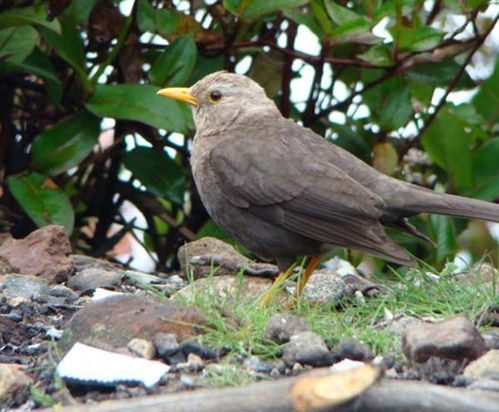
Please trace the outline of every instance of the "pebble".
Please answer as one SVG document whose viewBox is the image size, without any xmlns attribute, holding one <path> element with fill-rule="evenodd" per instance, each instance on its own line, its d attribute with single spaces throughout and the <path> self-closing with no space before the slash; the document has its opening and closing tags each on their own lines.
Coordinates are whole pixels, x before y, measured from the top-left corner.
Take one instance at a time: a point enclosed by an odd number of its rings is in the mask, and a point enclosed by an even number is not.
<svg viewBox="0 0 499 412">
<path fill-rule="evenodd" d="M 312 366 L 328 366 L 334 363 L 335 357 L 328 349 L 327 346 L 321 336 L 313 332 L 305 331 L 291 336 L 289 343 L 285 347 L 283 351 L 283 359 L 286 364 L 290 366 L 298 362 L 298 363 Z"/>
<path fill-rule="evenodd" d="M 128 343 L 127 348 L 132 352 L 142 358 L 150 360 L 154 358 L 156 351 L 154 346 L 152 342 L 148 340 L 138 338 L 134 338 Z"/>
<path fill-rule="evenodd" d="M 119 285 L 124 275 L 121 271 L 113 270 L 107 270 L 100 268 L 91 267 L 79 271 L 68 279 L 67 284 L 70 288 L 82 292 L 96 289 L 97 288 L 112 288 Z"/>
<path fill-rule="evenodd" d="M 334 306 L 338 304 L 340 299 L 345 295 L 346 289 L 345 281 L 334 271 L 326 269 L 319 269 L 314 272 L 309 281 L 304 288 L 302 298 L 309 302 L 321 304 L 325 304 Z M 294 286 L 292 289 L 292 293 L 294 293 Z"/>
<path fill-rule="evenodd" d="M 271 365 L 262 361 L 258 356 L 251 356 L 246 359 L 245 359 L 243 363 L 243 367 L 249 370 L 259 373 L 270 373 L 273 369 L 273 365 Z"/>
<path fill-rule="evenodd" d="M 485 341 L 477 330 L 470 321 L 463 317 L 455 317 L 443 321 L 432 323 L 423 323 L 413 326 L 407 328 L 402 340 L 402 348 L 405 355 L 410 361 L 420 363 L 426 362 L 431 357 L 436 357 L 459 360 L 474 360 L 483 354 L 486 350 Z"/>
<path fill-rule="evenodd" d="M 198 356 L 192 353 L 190 354 L 189 354 L 187 358 L 187 362 L 177 364 L 176 366 L 178 370 L 187 370 L 193 372 L 198 372 L 204 369 L 204 363 L 202 359 Z"/>
<path fill-rule="evenodd" d="M 166 358 L 175 354 L 179 350 L 180 346 L 178 342 L 175 334 L 171 333 L 157 333 L 153 338 L 153 343 L 157 353 L 160 358 Z"/>
<path fill-rule="evenodd" d="M 333 349 L 333 353 L 340 359 L 347 359 L 359 361 L 364 361 L 369 360 L 374 358 L 374 355 L 369 346 L 361 342 L 354 340 L 343 340 Z"/>
<path fill-rule="evenodd" d="M 271 316 L 265 325 L 264 336 L 268 339 L 280 344 L 288 342 L 291 336 L 303 332 L 310 331 L 310 326 L 305 320 L 289 313 L 279 313 Z"/>
<path fill-rule="evenodd" d="M 488 349 L 499 349 L 499 329 L 495 329 L 482 333 L 482 336 L 485 342 Z"/>
</svg>

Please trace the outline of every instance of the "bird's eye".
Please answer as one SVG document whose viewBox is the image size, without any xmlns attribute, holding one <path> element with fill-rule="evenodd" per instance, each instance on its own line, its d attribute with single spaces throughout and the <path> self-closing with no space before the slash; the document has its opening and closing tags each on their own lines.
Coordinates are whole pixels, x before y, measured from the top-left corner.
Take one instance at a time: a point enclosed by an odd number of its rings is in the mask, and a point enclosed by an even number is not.
<svg viewBox="0 0 499 412">
<path fill-rule="evenodd" d="M 218 90 L 214 90 L 209 94 L 208 98 L 210 102 L 215 103 L 221 100 L 223 96 L 222 97 L 222 93 Z"/>
</svg>

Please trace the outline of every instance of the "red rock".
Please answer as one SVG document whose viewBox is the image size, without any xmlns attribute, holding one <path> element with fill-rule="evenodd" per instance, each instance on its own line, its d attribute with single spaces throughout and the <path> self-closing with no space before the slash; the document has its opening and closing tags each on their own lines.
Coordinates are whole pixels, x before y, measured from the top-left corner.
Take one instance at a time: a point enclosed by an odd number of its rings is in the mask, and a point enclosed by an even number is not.
<svg viewBox="0 0 499 412">
<path fill-rule="evenodd" d="M 458 360 L 474 360 L 481 356 L 487 349 L 484 339 L 470 321 L 463 317 L 457 317 L 434 323 L 421 323 L 407 328 L 402 340 L 402 345 L 403 351 L 407 358 L 412 361 L 418 363 L 426 362 L 430 357 L 434 357 Z"/>
<path fill-rule="evenodd" d="M 50 283 L 57 283 L 65 281 L 74 269 L 73 263 L 69 256 L 71 252 L 71 245 L 61 226 L 50 225 L 39 229 L 33 232 L 25 238 L 20 240 L 10 239 L 4 242 L 0 247 L 0 258 L 7 262 L 17 272 L 24 275 L 38 276 L 45 279 Z"/>
<path fill-rule="evenodd" d="M 191 336 L 199 335 L 202 331 L 202 326 L 207 324 L 204 317 L 196 308 L 184 305 L 168 300 L 162 301 L 148 295 L 120 295 L 111 297 L 89 304 L 75 314 L 66 327 L 62 341 L 63 348 L 67 351 L 76 341 L 92 346 L 107 350 L 122 348 L 126 348 L 130 341 L 135 338 L 152 341 L 155 335 L 159 333 L 174 333 L 180 342 Z"/>
</svg>

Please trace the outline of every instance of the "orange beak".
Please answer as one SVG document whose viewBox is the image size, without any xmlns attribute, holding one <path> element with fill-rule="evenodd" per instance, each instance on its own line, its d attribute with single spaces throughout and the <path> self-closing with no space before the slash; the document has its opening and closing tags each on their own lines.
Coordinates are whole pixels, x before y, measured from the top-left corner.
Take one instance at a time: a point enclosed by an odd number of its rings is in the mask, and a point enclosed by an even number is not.
<svg viewBox="0 0 499 412">
<path fill-rule="evenodd" d="M 157 94 L 170 98 L 188 103 L 196 106 L 200 103 L 198 99 L 194 96 L 189 93 L 189 88 L 181 87 L 172 87 L 170 88 L 165 88 L 158 91 Z"/>
</svg>

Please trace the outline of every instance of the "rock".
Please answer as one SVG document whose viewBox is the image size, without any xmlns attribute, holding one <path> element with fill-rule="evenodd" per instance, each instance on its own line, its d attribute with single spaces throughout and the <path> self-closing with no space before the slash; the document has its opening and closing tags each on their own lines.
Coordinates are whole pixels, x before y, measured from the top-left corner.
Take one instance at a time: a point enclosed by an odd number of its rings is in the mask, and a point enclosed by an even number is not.
<svg viewBox="0 0 499 412">
<path fill-rule="evenodd" d="M 389 332 L 396 336 L 402 337 L 405 333 L 407 329 L 425 323 L 424 321 L 414 316 L 397 315 L 391 319 L 390 319 L 382 323 L 382 326 L 385 326 Z"/>
<path fill-rule="evenodd" d="M 68 279 L 67 284 L 71 289 L 85 292 L 83 291 L 93 290 L 97 288 L 112 288 L 119 285 L 123 277 L 123 273 L 113 269 L 112 271 L 103 269 L 90 267 L 79 271 Z"/>
<path fill-rule="evenodd" d="M 304 288 L 302 298 L 309 302 L 323 304 L 337 305 L 339 301 L 345 294 L 346 288 L 345 283 L 342 278 L 333 271 L 326 269 L 319 269 L 314 272 L 309 281 Z M 293 294 L 294 292 L 294 286 L 293 288 Z"/>
<path fill-rule="evenodd" d="M 173 355 L 180 350 L 180 346 L 177 340 L 176 334 L 170 333 L 156 333 L 153 338 L 153 343 L 157 352 L 158 356 L 162 358 L 166 358 Z"/>
<path fill-rule="evenodd" d="M 15 298 L 25 298 L 28 300 L 37 300 L 42 296 L 46 296 L 50 295 L 50 288 L 46 280 L 35 276 L 14 274 L 8 274 L 2 277 L 0 287 L 1 293 L 9 300 Z"/>
<path fill-rule="evenodd" d="M 79 299 L 79 296 L 71 289 L 65 286 L 61 285 L 55 285 L 50 288 L 50 294 L 51 296 L 64 298 L 70 303 L 74 302 Z"/>
<path fill-rule="evenodd" d="M 151 341 L 157 333 L 174 333 L 178 340 L 184 340 L 189 337 L 200 334 L 206 322 L 202 314 L 196 308 L 169 301 L 161 301 L 149 295 L 125 295 L 110 297 L 90 303 L 77 312 L 66 326 L 65 331 L 61 344 L 64 349 L 69 349 L 76 341 L 103 349 L 116 348 L 123 348 L 127 346 L 128 342 L 134 338 L 139 338 Z"/>
<path fill-rule="evenodd" d="M 110 271 L 118 271 L 117 266 L 106 260 L 83 255 L 71 254 L 70 258 L 75 268 L 75 272 L 77 273 L 89 268 Z"/>
<path fill-rule="evenodd" d="M 313 332 L 305 331 L 291 336 L 289 343 L 285 347 L 283 351 L 283 360 L 288 366 L 292 366 L 297 362 L 301 364 L 315 366 L 328 366 L 334 363 L 335 357 L 328 349 L 322 337 Z"/>
<path fill-rule="evenodd" d="M 355 274 L 348 274 L 341 277 L 345 285 L 345 294 L 351 295 L 358 291 L 367 296 L 373 296 L 380 293 L 381 286 L 370 281 L 359 275 Z"/>
<path fill-rule="evenodd" d="M 180 346 L 180 350 L 186 357 L 190 354 L 195 354 L 200 357 L 204 359 L 215 359 L 219 356 L 216 352 L 200 344 L 199 341 L 190 339 L 183 342 Z"/>
<path fill-rule="evenodd" d="M 193 372 L 197 372 L 201 371 L 204 367 L 204 363 L 202 359 L 198 356 L 192 353 L 190 354 L 189 354 L 187 358 L 187 362 L 183 363 L 179 363 L 176 365 L 178 370 L 185 370 Z"/>
<path fill-rule="evenodd" d="M 7 400 L 5 399 L 11 398 L 19 391 L 30 385 L 32 381 L 21 369 L 19 365 L 13 364 L 0 364 L 0 401 Z"/>
<path fill-rule="evenodd" d="M 462 282 L 470 284 L 477 281 L 478 278 L 480 282 L 493 284 L 491 283 L 499 281 L 499 271 L 491 265 L 487 263 L 481 263 L 480 265 L 476 265 L 467 272 L 458 274 L 456 277 Z"/>
<path fill-rule="evenodd" d="M 473 325 L 473 324 L 463 317 L 457 317 L 434 323 L 423 323 L 407 328 L 402 340 L 402 344 L 403 352 L 410 361 L 420 363 L 425 362 L 431 357 L 437 357 L 458 360 L 474 360 L 483 354 L 486 350 L 485 341 Z"/>
<path fill-rule="evenodd" d="M 33 232 L 25 238 L 20 240 L 10 239 L 3 243 L 0 247 L 0 258 L 5 260 L 10 265 L 19 273 L 43 278 L 50 283 L 59 283 L 65 281 L 69 275 L 73 273 L 74 268 L 73 263 L 69 256 L 71 252 L 71 246 L 62 226 L 49 225 L 39 229 Z"/>
<path fill-rule="evenodd" d="M 485 332 L 483 332 L 482 335 L 488 349 L 499 349 L 499 329 L 496 329 Z"/>
<path fill-rule="evenodd" d="M 257 373 L 266 373 L 264 374 L 270 373 L 273 369 L 273 365 L 264 362 L 257 356 L 251 356 L 246 359 L 245 359 L 243 363 L 243 367 L 249 370 L 253 371 Z"/>
<path fill-rule="evenodd" d="M 468 389 L 475 390 L 489 390 L 499 392 L 499 381 L 495 380 L 482 379 L 472 382 L 468 387 Z"/>
<path fill-rule="evenodd" d="M 129 342 L 127 346 L 129 350 L 140 357 L 148 360 L 153 359 L 156 353 L 155 348 L 152 342 L 148 340 L 138 338 L 134 338 Z"/>
<path fill-rule="evenodd" d="M 179 248 L 177 255 L 181 268 L 181 272 L 185 277 L 190 278 L 197 279 L 210 276 L 215 269 L 215 276 L 233 276 L 237 274 L 241 271 L 251 275 L 258 275 L 272 277 L 277 276 L 279 272 L 276 266 L 263 263 L 255 263 L 238 252 L 233 246 L 212 237 L 205 237 L 201 239 L 187 243 Z"/>
<path fill-rule="evenodd" d="M 490 350 L 480 357 L 469 364 L 465 369 L 462 376 L 475 380 L 483 379 L 499 381 L 499 350 Z"/>
<path fill-rule="evenodd" d="M 176 299 L 180 297 L 184 299 L 192 299 L 196 293 L 201 293 L 205 296 L 214 296 L 215 299 L 226 302 L 230 305 L 235 303 L 253 301 L 260 298 L 272 285 L 272 280 L 268 279 L 251 276 L 237 277 L 226 275 L 213 277 L 198 279 L 184 288 L 175 293 L 171 298 Z"/>
<path fill-rule="evenodd" d="M 374 355 L 369 346 L 365 344 L 355 340 L 343 340 L 333 349 L 333 353 L 340 359 L 347 359 L 357 361 L 365 361 L 373 359 Z"/>
<path fill-rule="evenodd" d="M 303 332 L 310 331 L 311 329 L 307 322 L 303 319 L 289 313 L 277 313 L 270 317 L 266 324 L 264 332 L 264 336 L 268 339 L 280 344 L 288 342 L 291 336 Z"/>
</svg>

